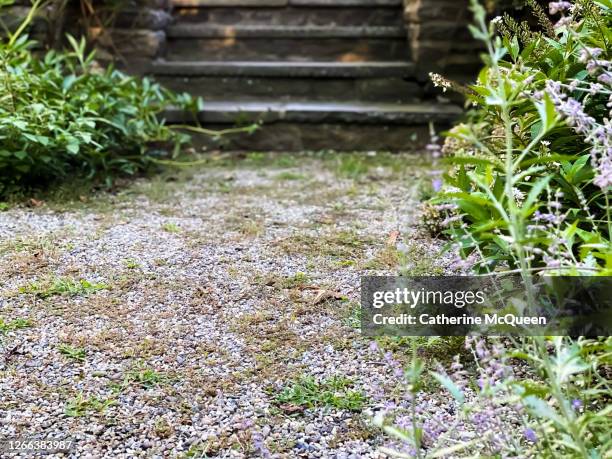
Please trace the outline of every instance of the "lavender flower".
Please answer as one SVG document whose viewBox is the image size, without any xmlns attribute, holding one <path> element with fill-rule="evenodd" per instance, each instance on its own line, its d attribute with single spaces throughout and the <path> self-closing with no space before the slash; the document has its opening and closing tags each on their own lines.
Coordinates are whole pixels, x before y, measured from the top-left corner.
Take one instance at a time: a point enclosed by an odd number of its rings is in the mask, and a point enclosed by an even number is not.
<svg viewBox="0 0 612 459">
<path fill-rule="evenodd" d="M 256 431 L 251 434 L 251 438 L 254 450 L 263 458 L 272 458 L 271 454 L 264 441 L 264 435 L 260 432 Z"/>
<path fill-rule="evenodd" d="M 604 120 L 604 124 L 600 124 L 592 117 L 586 113 L 582 104 L 578 101 L 568 96 L 564 93 L 562 84 L 556 81 L 546 81 L 546 92 L 568 124 L 578 133 L 583 135 L 586 142 L 592 145 L 591 154 L 591 163 L 596 172 L 594 184 L 603 189 L 612 186 L 612 125 L 609 120 Z M 597 54 L 598 50 L 592 50 Z"/>
<path fill-rule="evenodd" d="M 562 13 L 571 9 L 572 5 L 569 1 L 557 1 L 553 2 L 550 2 L 549 5 L 550 15 L 554 15 L 558 13 Z"/>
<path fill-rule="evenodd" d="M 528 428 L 524 430 L 524 435 L 527 440 L 533 443 L 537 443 L 538 439 L 538 438 L 534 430 L 530 428 Z"/>
</svg>

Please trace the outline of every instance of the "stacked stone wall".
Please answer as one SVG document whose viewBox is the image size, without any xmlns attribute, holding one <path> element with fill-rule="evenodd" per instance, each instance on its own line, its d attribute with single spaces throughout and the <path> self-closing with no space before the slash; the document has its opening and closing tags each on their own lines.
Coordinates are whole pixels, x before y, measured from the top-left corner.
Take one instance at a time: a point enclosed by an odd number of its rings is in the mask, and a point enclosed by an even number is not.
<svg viewBox="0 0 612 459">
<path fill-rule="evenodd" d="M 471 20 L 471 14 L 468 8 L 468 0 L 404 0 L 404 15 L 412 59 L 417 64 L 419 71 L 423 75 L 431 71 L 440 72 L 452 77 L 461 79 L 474 73 L 480 65 L 479 52 L 482 46 L 472 38 L 467 26 Z"/>
</svg>

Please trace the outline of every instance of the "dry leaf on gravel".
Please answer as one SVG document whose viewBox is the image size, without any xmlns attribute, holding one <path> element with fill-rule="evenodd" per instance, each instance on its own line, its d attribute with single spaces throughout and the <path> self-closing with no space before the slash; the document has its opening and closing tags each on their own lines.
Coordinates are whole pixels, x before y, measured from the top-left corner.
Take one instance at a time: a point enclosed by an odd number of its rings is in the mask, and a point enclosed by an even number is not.
<svg viewBox="0 0 612 459">
<path fill-rule="evenodd" d="M 339 292 L 323 289 L 318 290 L 316 295 L 312 302 L 315 305 L 325 301 L 329 299 L 334 299 L 339 300 L 345 297 Z"/>
<path fill-rule="evenodd" d="M 400 232 L 396 230 L 393 230 L 389 235 L 387 241 L 387 245 L 390 246 L 395 246 L 400 235 Z"/>
</svg>

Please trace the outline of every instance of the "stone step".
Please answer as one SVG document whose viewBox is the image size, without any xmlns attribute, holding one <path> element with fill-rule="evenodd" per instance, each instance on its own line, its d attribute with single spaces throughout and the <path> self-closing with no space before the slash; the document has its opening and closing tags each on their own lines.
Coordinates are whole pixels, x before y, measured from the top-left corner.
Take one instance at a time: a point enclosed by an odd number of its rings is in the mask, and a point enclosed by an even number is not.
<svg viewBox="0 0 612 459">
<path fill-rule="evenodd" d="M 372 26 L 404 26 L 401 9 L 395 6 L 389 7 L 366 8 L 354 7 L 331 8 L 321 7 L 290 7 L 285 8 L 263 7 L 255 8 L 251 7 L 233 8 L 212 7 L 208 8 L 180 8 L 174 10 L 174 19 L 176 24 L 209 23 L 233 26 L 239 24 L 243 25 L 294 26 L 357 26 L 361 25 Z"/>
<path fill-rule="evenodd" d="M 273 77 L 280 78 L 374 78 L 393 77 L 408 78 L 414 74 L 414 65 L 408 62 L 400 61 L 354 62 L 299 62 L 277 61 L 273 62 L 261 61 L 175 61 L 159 60 L 153 63 L 151 70 L 154 75 L 189 76 Z"/>
<path fill-rule="evenodd" d="M 371 38 L 367 39 L 359 38 L 327 38 L 313 39 L 291 38 L 261 38 L 221 38 L 215 39 L 169 38 L 166 45 L 165 56 L 170 61 L 284 61 L 305 62 L 314 61 L 337 62 L 387 61 L 408 60 L 410 54 L 406 38 Z"/>
<path fill-rule="evenodd" d="M 402 6 L 403 0 L 173 0 L 172 3 L 175 8 L 186 7 L 204 8 L 213 7 L 222 7 L 226 8 L 239 7 L 276 7 L 299 6 L 348 7 L 346 6 L 369 7 L 396 6 Z"/>
<path fill-rule="evenodd" d="M 232 26 L 208 23 L 188 24 L 180 23 L 167 28 L 167 38 L 194 38 L 228 39 L 251 38 L 261 39 L 274 38 L 313 39 L 345 38 L 350 39 L 377 38 L 396 38 L 405 39 L 407 34 L 403 26 L 317 26 L 309 25 L 305 26 L 285 25 L 247 25 L 239 24 Z M 271 48 L 273 43 L 268 44 Z"/>
<path fill-rule="evenodd" d="M 198 113 L 198 120 L 205 124 L 231 124 L 260 121 L 264 123 L 286 122 L 297 123 L 346 123 L 392 125 L 426 125 L 430 122 L 449 123 L 461 115 L 462 111 L 458 106 L 433 102 L 429 103 L 401 104 L 333 102 L 296 102 L 286 103 L 275 101 L 242 102 L 216 101 L 205 102 L 204 110 Z M 191 121 L 191 115 L 180 110 L 170 110 L 165 113 L 166 120 L 170 123 L 182 123 Z"/>
<path fill-rule="evenodd" d="M 409 126 L 403 125 L 350 124 L 342 123 L 316 123 L 277 122 L 271 124 L 266 124 L 252 134 L 227 135 L 217 138 L 192 133 L 192 141 L 195 148 L 231 150 L 288 152 L 319 151 L 409 151 L 422 152 L 429 139 L 429 128 L 424 125 Z M 228 124 L 209 124 L 205 128 L 220 130 L 228 128 Z M 441 124 L 436 126 L 445 129 L 447 125 Z"/>
<path fill-rule="evenodd" d="M 326 103 L 305 102 L 297 103 L 283 103 L 276 101 L 261 101 L 257 102 L 205 102 L 204 110 L 198 114 L 199 121 L 207 128 L 221 130 L 230 127 L 258 121 L 264 124 L 253 134 L 244 133 L 224 136 L 218 139 L 196 134 L 193 139 L 196 146 L 216 149 L 276 151 L 332 150 L 345 151 L 366 151 L 379 150 L 400 151 L 422 149 L 429 139 L 429 122 L 434 122 L 437 129 L 446 129 L 462 112 L 458 106 L 436 103 L 402 104 L 342 103 L 338 102 Z M 193 123 L 192 115 L 177 110 L 165 112 L 165 118 L 170 123 Z"/>
<path fill-rule="evenodd" d="M 192 77 L 156 76 L 157 81 L 170 89 L 180 92 L 188 92 L 193 95 L 202 97 L 204 101 L 241 101 L 276 100 L 286 102 L 291 102 L 303 100 L 318 101 L 336 100 L 346 102 L 355 101 L 393 103 L 408 103 L 418 101 L 424 97 L 424 90 L 416 81 L 407 81 L 400 78 L 298 78 L 232 77 L 198 76 Z"/>
</svg>

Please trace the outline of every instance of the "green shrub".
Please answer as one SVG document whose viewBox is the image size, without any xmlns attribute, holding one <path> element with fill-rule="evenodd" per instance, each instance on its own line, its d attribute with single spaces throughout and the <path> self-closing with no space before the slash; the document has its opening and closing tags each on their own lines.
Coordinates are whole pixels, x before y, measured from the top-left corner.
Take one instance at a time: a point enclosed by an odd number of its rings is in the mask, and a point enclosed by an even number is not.
<svg viewBox="0 0 612 459">
<path fill-rule="evenodd" d="M 33 42 L 28 40 L 26 35 L 17 36 L 25 27 L 0 45 L 0 196 L 24 188 L 44 185 L 55 180 L 68 178 L 76 174 L 103 180 L 110 185 L 117 174 L 136 174 L 160 158 L 177 155 L 188 137 L 167 127 L 159 115 L 171 104 L 194 109 L 198 103 L 186 95 L 177 96 L 146 78 L 142 79 L 127 76 L 114 68 L 101 68 L 94 60 L 94 53 L 86 54 L 84 39 L 79 42 L 68 36 L 72 50 L 65 52 L 50 51 L 40 57 L 31 52 Z"/>
<path fill-rule="evenodd" d="M 468 122 L 455 126 L 450 132 L 445 151 L 450 153 L 446 160 L 454 166 L 445 177 L 445 184 L 433 202 L 452 209 L 446 219 L 452 241 L 464 256 L 475 255 L 480 258 L 474 270 L 483 273 L 498 269 L 545 270 L 558 273 L 605 274 L 612 270 L 609 194 L 612 183 L 612 72 L 610 45 L 611 1 L 580 0 L 573 3 L 563 2 L 551 6 L 551 11 L 561 15 L 559 22 L 544 28 L 545 32 L 528 32 L 525 24 L 518 30 L 500 18 L 487 27 L 483 8 L 474 6 L 478 25 L 471 30 L 487 47 L 486 64 L 475 83 L 466 92 L 470 104 L 475 107 Z M 448 87 L 443 78 L 435 75 L 435 81 Z M 542 24 L 547 18 L 538 17 Z"/>
</svg>

